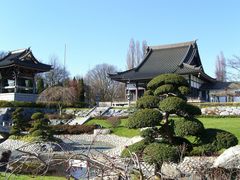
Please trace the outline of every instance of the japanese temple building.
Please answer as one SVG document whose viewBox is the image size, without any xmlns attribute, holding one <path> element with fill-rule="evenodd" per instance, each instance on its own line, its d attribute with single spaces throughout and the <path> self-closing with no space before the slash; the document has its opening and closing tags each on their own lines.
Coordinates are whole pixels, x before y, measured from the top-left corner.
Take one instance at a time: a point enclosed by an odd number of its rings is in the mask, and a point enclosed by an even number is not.
<svg viewBox="0 0 240 180">
<path fill-rule="evenodd" d="M 149 46 L 146 53 L 144 58 L 140 64 L 136 67 L 132 69 L 126 71 L 120 72 L 113 74 L 109 74 L 109 77 L 113 80 L 125 83 L 126 85 L 126 93 L 131 101 L 135 101 L 137 98 L 142 96 L 146 88 L 147 83 L 152 79 L 158 75 L 162 74 L 171 73 L 175 73 L 184 76 L 187 80 L 191 89 L 191 93 L 188 98 L 189 101 L 221 101 L 230 100 L 234 101 L 234 98 L 220 98 L 223 96 L 231 96 L 231 97 L 239 95 L 238 91 L 239 84 L 234 86 L 235 88 L 230 88 L 232 83 L 224 82 L 220 82 L 206 74 L 202 65 L 196 41 L 187 42 L 167 45 L 155 46 Z M 227 89 L 231 89 L 231 93 L 227 93 Z"/>
<path fill-rule="evenodd" d="M 44 64 L 40 62 L 33 56 L 32 52 L 29 47 L 28 49 L 24 49 L 12 51 L 10 51 L 7 55 L 0 59 L 0 100 L 13 101 L 21 101 L 32 102 L 36 101 L 37 97 L 38 97 L 36 89 L 35 74 L 46 72 L 52 69 L 50 65 Z"/>
</svg>

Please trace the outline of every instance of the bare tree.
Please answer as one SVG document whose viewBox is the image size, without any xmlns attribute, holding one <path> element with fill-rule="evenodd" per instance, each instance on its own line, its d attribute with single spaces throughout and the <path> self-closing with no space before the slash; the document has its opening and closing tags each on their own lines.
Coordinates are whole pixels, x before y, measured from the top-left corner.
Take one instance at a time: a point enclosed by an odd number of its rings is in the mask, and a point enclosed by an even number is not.
<svg viewBox="0 0 240 180">
<path fill-rule="evenodd" d="M 85 77 L 85 79 L 84 81 L 86 84 L 90 89 L 88 92 L 90 97 L 91 102 L 95 102 L 95 100 L 102 101 L 112 101 L 116 98 L 121 98 L 118 96 L 122 93 L 119 93 L 120 88 L 122 85 L 121 83 L 111 80 L 108 76 L 109 73 L 113 73 L 117 71 L 117 70 L 114 66 L 107 64 L 98 64 L 100 65 L 96 65 L 93 69 L 89 70 Z"/>
<path fill-rule="evenodd" d="M 64 80 L 68 79 L 69 75 L 69 72 L 65 69 L 61 63 L 59 63 L 59 58 L 56 56 L 54 55 L 50 57 L 50 64 L 51 64 L 53 69 L 50 71 L 45 73 L 44 75 L 44 79 L 46 84 L 51 87 L 51 86 L 60 85 L 64 84 Z"/>
<path fill-rule="evenodd" d="M 39 102 L 43 102 L 49 104 L 54 103 L 58 103 L 58 104 L 60 115 L 62 114 L 62 108 L 65 103 L 72 103 L 76 101 L 76 92 L 74 88 L 72 87 L 67 87 L 57 86 L 53 86 L 55 87 L 50 87 L 44 90 L 39 96 L 37 101 Z"/>
<path fill-rule="evenodd" d="M 1 59 L 7 55 L 7 53 L 3 51 L 0 51 L 0 59 Z"/>
<path fill-rule="evenodd" d="M 143 59 L 147 51 L 147 46 L 148 48 L 147 42 L 148 41 L 144 40 L 142 42 L 142 59 Z"/>
<path fill-rule="evenodd" d="M 129 48 L 127 53 L 127 57 L 126 61 L 127 65 L 127 69 L 131 69 L 137 66 L 138 65 L 139 65 L 143 58 L 145 54 L 147 46 L 147 42 L 144 40 L 142 43 L 142 47 L 141 49 L 140 45 L 139 41 L 136 41 L 136 44 L 133 38 L 130 41 Z"/>
<path fill-rule="evenodd" d="M 235 81 L 239 81 L 240 75 L 240 57 L 235 55 L 234 55 L 232 59 L 228 59 L 228 62 L 227 66 L 232 70 L 227 72 L 227 73 L 229 77 L 229 79 Z"/>
<path fill-rule="evenodd" d="M 226 60 L 224 56 L 223 52 L 221 52 L 220 55 L 217 56 L 216 63 L 216 68 L 215 72 L 216 78 L 218 81 L 222 81 L 225 82 L 226 80 Z"/>
</svg>

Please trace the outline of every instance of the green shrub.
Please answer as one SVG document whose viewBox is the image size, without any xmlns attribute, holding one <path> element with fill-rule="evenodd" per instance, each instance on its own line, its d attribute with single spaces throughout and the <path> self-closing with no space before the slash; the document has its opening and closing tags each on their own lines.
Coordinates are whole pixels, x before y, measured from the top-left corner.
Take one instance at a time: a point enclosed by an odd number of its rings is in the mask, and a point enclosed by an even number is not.
<svg viewBox="0 0 240 180">
<path fill-rule="evenodd" d="M 146 90 L 144 93 L 144 96 L 153 95 L 155 94 L 150 90 Z"/>
<path fill-rule="evenodd" d="M 35 112 L 37 113 L 32 114 L 31 119 L 33 120 L 37 120 L 43 118 L 44 118 L 44 114 L 40 112 Z"/>
<path fill-rule="evenodd" d="M 29 126 L 28 122 L 29 123 L 28 119 L 24 118 L 23 113 L 23 108 L 16 108 L 14 112 L 13 110 L 12 117 L 12 121 L 13 125 L 10 130 L 10 134 L 13 135 L 20 135 L 21 133 L 21 131 L 25 131 L 28 127 Z"/>
<path fill-rule="evenodd" d="M 146 142 L 151 143 L 155 141 L 155 137 L 156 139 L 158 136 L 158 129 L 156 128 L 148 128 L 140 132 L 140 134 L 144 139 Z"/>
<path fill-rule="evenodd" d="M 158 110 L 152 109 L 141 109 L 133 114 L 133 115 L 129 117 L 128 122 L 127 124 L 128 128 L 136 128 L 149 127 L 153 127 L 159 125 L 161 120 L 162 120 L 162 115 Z"/>
<path fill-rule="evenodd" d="M 0 101 L 0 107 L 23 107 L 40 108 L 53 108 L 57 109 L 59 105 L 59 102 L 41 102 L 32 102 L 16 101 Z M 71 107 L 72 108 L 81 108 L 88 107 L 88 104 L 84 102 L 76 102 L 74 103 L 63 103 L 63 108 Z"/>
<path fill-rule="evenodd" d="M 166 84 L 172 84 L 176 86 L 180 86 L 184 85 L 188 86 L 188 84 L 187 80 L 183 77 L 176 74 L 163 74 L 161 75 L 160 75 L 154 78 L 148 83 L 147 88 L 153 90 L 151 89 L 155 89 L 160 86 Z"/>
<path fill-rule="evenodd" d="M 47 116 L 50 120 L 53 119 L 57 119 L 66 120 L 73 119 L 75 116 L 72 114 L 68 114 L 62 113 L 61 115 L 59 114 L 47 114 Z"/>
<path fill-rule="evenodd" d="M 200 143 L 203 144 L 212 144 L 215 148 L 217 151 L 224 148 L 228 148 L 232 146 L 234 146 L 238 144 L 238 140 L 236 136 L 229 132 L 222 130 L 218 129 L 214 129 L 208 128 L 210 129 L 205 129 L 205 131 L 201 134 L 200 139 Z"/>
<path fill-rule="evenodd" d="M 51 127 L 49 125 L 49 120 L 47 119 L 46 118 L 43 113 L 39 112 L 35 112 L 31 117 L 34 121 L 33 123 L 33 127 L 29 130 L 31 136 L 35 137 L 39 137 L 40 139 L 48 141 L 49 140 L 53 140 L 53 133 Z"/>
<path fill-rule="evenodd" d="M 156 96 L 160 96 L 167 93 L 175 93 L 176 92 L 176 88 L 173 88 L 175 87 L 171 84 L 165 84 L 160 86 L 154 91 L 154 95 Z"/>
<path fill-rule="evenodd" d="M 179 92 L 183 95 L 186 95 L 190 93 L 190 89 L 188 87 L 184 86 L 179 86 L 181 87 L 178 87 Z"/>
<path fill-rule="evenodd" d="M 163 162 L 176 162 L 179 160 L 179 156 L 177 147 L 175 147 L 171 145 L 163 143 L 153 143 L 146 146 L 146 147 L 143 152 L 143 157 L 144 161 L 150 164 L 154 164 L 158 166 L 161 166 Z"/>
<path fill-rule="evenodd" d="M 35 132 L 34 130 L 32 134 L 30 134 L 34 137 L 44 136 L 42 135 L 44 135 L 43 131 L 39 130 L 35 130 Z"/>
<path fill-rule="evenodd" d="M 191 142 L 185 138 L 176 136 L 172 138 L 174 139 L 173 140 L 172 144 L 179 147 L 180 146 L 185 146 L 186 150 L 185 148 L 185 152 L 189 152 L 193 150 L 193 147 Z"/>
<path fill-rule="evenodd" d="M 182 118 L 174 121 L 174 131 L 177 136 L 182 136 L 182 137 L 191 135 L 194 136 L 200 136 L 200 134 L 204 131 L 204 127 L 202 123 L 202 122 L 197 119 L 193 118 L 190 118 L 186 119 Z"/>
<path fill-rule="evenodd" d="M 140 141 L 135 143 L 125 148 L 121 153 L 121 157 L 127 158 L 125 157 L 131 157 L 131 153 L 136 153 L 140 158 L 142 155 L 142 151 L 143 153 L 144 149 L 147 145 L 147 143 L 143 140 Z"/>
<path fill-rule="evenodd" d="M 160 102 L 159 108 L 164 112 L 173 113 L 177 113 L 181 110 L 184 109 L 186 103 L 187 102 L 182 99 L 178 97 L 168 97 L 166 98 Z"/>
<path fill-rule="evenodd" d="M 92 134 L 95 128 L 96 130 L 97 126 L 95 125 L 53 125 L 55 126 L 51 126 L 51 127 L 54 132 L 54 134 L 59 134 L 57 135 L 62 134 L 83 134 L 87 133 L 88 134 Z"/>
<path fill-rule="evenodd" d="M 199 107 L 189 103 L 186 103 L 184 107 L 184 116 L 192 116 L 201 115 L 202 113 L 201 114 L 201 109 Z"/>
<path fill-rule="evenodd" d="M 217 152 L 218 151 L 215 145 L 214 145 L 210 143 L 211 144 L 203 144 L 192 148 L 194 149 L 188 154 L 191 156 L 211 156 L 215 154 L 215 152 Z"/>
<path fill-rule="evenodd" d="M 157 108 L 159 104 L 159 98 L 155 96 L 147 95 L 148 96 L 144 96 L 138 99 L 136 105 L 137 108 Z"/>
</svg>

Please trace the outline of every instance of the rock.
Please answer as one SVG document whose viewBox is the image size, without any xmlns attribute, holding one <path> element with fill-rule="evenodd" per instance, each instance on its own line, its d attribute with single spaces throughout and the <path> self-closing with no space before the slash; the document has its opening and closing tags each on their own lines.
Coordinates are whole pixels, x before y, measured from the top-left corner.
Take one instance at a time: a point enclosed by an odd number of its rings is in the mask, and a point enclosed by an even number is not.
<svg viewBox="0 0 240 180">
<path fill-rule="evenodd" d="M 111 133 L 110 129 L 94 129 L 94 135 L 99 135 L 100 134 L 104 135 L 109 134 Z"/>
<path fill-rule="evenodd" d="M 236 145 L 236 146 L 230 148 L 224 151 L 214 162 L 213 167 L 216 168 L 221 167 L 227 169 L 234 169 L 232 168 L 240 169 L 240 145 Z"/>
<path fill-rule="evenodd" d="M 221 112 L 219 115 L 222 116 L 228 116 L 230 113 L 226 111 Z"/>
<path fill-rule="evenodd" d="M 161 173 L 168 178 L 175 179 L 179 177 L 181 177 L 181 173 L 177 168 L 177 164 L 173 163 L 166 163 L 164 162 L 161 168 Z"/>
</svg>

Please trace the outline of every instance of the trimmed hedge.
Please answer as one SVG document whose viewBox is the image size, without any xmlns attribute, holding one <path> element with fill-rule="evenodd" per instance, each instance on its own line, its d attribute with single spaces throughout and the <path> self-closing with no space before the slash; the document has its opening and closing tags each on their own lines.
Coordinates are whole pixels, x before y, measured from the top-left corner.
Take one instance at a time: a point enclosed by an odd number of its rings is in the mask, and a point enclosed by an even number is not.
<svg viewBox="0 0 240 180">
<path fill-rule="evenodd" d="M 191 135 L 194 136 L 200 136 L 201 132 L 202 134 L 204 130 L 204 126 L 202 122 L 197 119 L 193 118 L 186 119 L 182 118 L 174 121 L 174 130 L 176 135 L 178 136 L 182 136 L 182 137 Z"/>
<path fill-rule="evenodd" d="M 180 111 L 178 110 L 184 110 L 185 104 L 186 106 L 186 101 L 185 101 L 182 99 L 178 97 L 168 97 L 166 98 L 160 102 L 159 108 L 164 112 L 172 113 L 176 113 Z"/>
<path fill-rule="evenodd" d="M 137 108 L 157 108 L 159 104 L 160 99 L 158 97 L 150 95 L 146 95 L 148 96 L 144 96 L 138 99 L 136 105 Z"/>
<path fill-rule="evenodd" d="M 183 77 L 176 74 L 164 74 L 160 75 L 154 78 L 148 83 L 147 88 L 152 90 L 155 89 L 160 86 L 166 84 L 172 84 L 176 86 L 188 86 L 188 84 L 187 80 Z"/>
<path fill-rule="evenodd" d="M 133 115 L 128 118 L 128 122 L 127 124 L 128 128 L 138 128 L 149 127 L 153 127 L 159 125 L 161 120 L 163 116 L 162 116 L 161 112 L 155 109 L 141 109 L 133 114 Z"/>
<path fill-rule="evenodd" d="M 203 144 L 210 144 L 214 146 L 214 150 L 215 148 L 217 151 L 224 148 L 228 148 L 232 146 L 234 146 L 238 144 L 238 140 L 236 136 L 229 132 L 223 130 L 210 128 L 204 130 L 200 137 L 200 143 Z"/>
<path fill-rule="evenodd" d="M 151 143 L 153 144 L 149 144 L 144 150 L 143 153 L 143 157 L 144 161 L 150 164 L 154 164 L 160 166 L 164 162 L 176 162 L 179 160 L 179 156 L 177 147 L 175 147 L 171 145 L 163 143 Z"/>
<path fill-rule="evenodd" d="M 140 141 L 135 143 L 125 148 L 121 153 L 121 157 L 127 158 L 125 157 L 131 157 L 131 153 L 135 153 L 139 156 L 137 157 L 141 157 L 145 147 L 147 146 L 147 143 L 143 140 Z"/>
<path fill-rule="evenodd" d="M 178 87 L 179 92 L 183 95 L 186 95 L 190 93 L 190 89 L 186 86 L 182 86 Z"/>
<path fill-rule="evenodd" d="M 195 116 L 203 114 L 202 113 L 200 108 L 199 107 L 189 103 L 186 103 L 184 107 L 184 113 L 188 115 L 186 116 Z"/>
<path fill-rule="evenodd" d="M 4 108 L 5 107 L 24 107 L 41 108 L 59 108 L 59 103 L 57 102 L 46 103 L 42 102 L 31 102 L 15 101 L 0 101 L 0 107 Z M 83 102 L 78 102 L 76 103 L 71 104 L 67 103 L 63 103 L 63 108 L 83 108 L 88 106 L 88 104 Z"/>
<path fill-rule="evenodd" d="M 55 126 L 51 126 L 54 132 L 54 134 L 59 134 L 57 135 L 64 134 L 85 134 L 83 133 L 92 134 L 94 130 L 95 129 L 98 127 L 95 125 L 53 125 Z"/>
<path fill-rule="evenodd" d="M 160 96 L 167 93 L 175 93 L 176 92 L 176 88 L 171 84 L 165 84 L 160 86 L 154 91 L 154 95 L 156 96 Z"/>
</svg>

